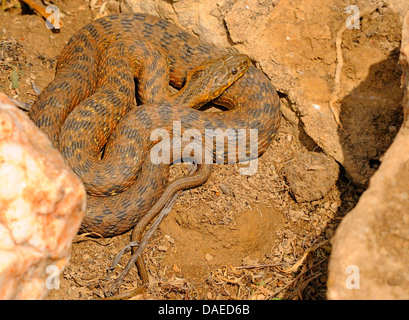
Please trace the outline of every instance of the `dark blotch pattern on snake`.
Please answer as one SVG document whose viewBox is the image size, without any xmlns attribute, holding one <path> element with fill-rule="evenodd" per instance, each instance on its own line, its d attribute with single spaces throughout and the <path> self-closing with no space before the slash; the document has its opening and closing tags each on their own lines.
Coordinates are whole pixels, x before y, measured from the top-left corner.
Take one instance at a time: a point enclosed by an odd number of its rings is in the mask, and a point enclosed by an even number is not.
<svg viewBox="0 0 409 320">
<path fill-rule="evenodd" d="M 206 113 L 196 110 L 202 103 L 193 100 L 198 91 L 192 91 L 183 107 L 169 99 L 167 69 L 170 68 L 170 85 L 180 89 L 185 82 L 188 72 L 206 61 L 225 56 L 226 52 L 200 40 L 167 21 L 143 14 L 117 14 L 98 19 L 86 26 L 70 40 L 59 58 L 55 78 L 40 95 L 30 111 L 30 117 L 50 138 L 53 144 L 69 157 L 78 160 L 77 173 L 90 183 L 90 193 L 87 198 L 87 211 L 80 231 L 94 231 L 104 236 L 110 236 L 122 233 L 133 227 L 138 221 L 158 200 L 168 184 L 169 164 L 154 164 L 149 157 L 136 154 L 138 147 L 120 148 L 116 150 L 119 155 L 132 158 L 142 166 L 135 175 L 125 164 L 120 170 L 115 163 L 106 162 L 104 169 L 94 173 L 92 164 L 82 152 L 86 141 L 95 141 L 88 148 L 94 148 L 94 154 L 100 153 L 102 147 L 112 136 L 131 140 L 141 135 L 140 143 L 146 145 L 149 141 L 143 130 L 151 131 L 159 127 L 168 128 L 173 121 L 180 121 L 183 130 L 194 128 L 203 134 L 205 129 L 258 129 L 257 155 L 263 153 L 272 140 L 280 121 L 279 100 L 274 87 L 264 74 L 251 65 L 245 74 L 224 91 L 220 97 L 213 101 L 232 110 L 219 113 Z M 137 90 L 142 106 L 133 107 L 134 92 L 133 75 L 137 78 Z M 115 181 L 107 190 L 105 185 L 99 192 L 98 187 L 113 177 Z M 132 180 L 128 189 L 119 184 L 119 180 Z M 64 134 L 72 130 L 77 131 L 76 138 Z M 132 66 L 132 73 L 122 71 L 127 64 Z M 120 122 L 114 131 L 115 124 L 120 118 Z M 76 110 L 79 104 L 86 107 Z"/>
</svg>

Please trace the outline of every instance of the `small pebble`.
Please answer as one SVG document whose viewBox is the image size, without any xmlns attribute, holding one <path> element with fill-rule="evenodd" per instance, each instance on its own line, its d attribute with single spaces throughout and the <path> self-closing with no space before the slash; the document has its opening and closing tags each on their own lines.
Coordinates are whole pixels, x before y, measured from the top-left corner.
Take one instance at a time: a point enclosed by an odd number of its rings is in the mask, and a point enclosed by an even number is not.
<svg viewBox="0 0 409 320">
<path fill-rule="evenodd" d="M 158 248 L 158 250 L 162 252 L 166 252 L 168 249 L 168 247 L 164 245 L 159 245 Z"/>
<path fill-rule="evenodd" d="M 225 194 L 228 196 L 233 196 L 233 195 L 230 189 L 226 184 L 222 183 L 219 186 L 220 190 Z"/>
<path fill-rule="evenodd" d="M 214 257 L 211 255 L 207 253 L 206 252 L 205 259 L 207 261 L 211 261 Z"/>
<path fill-rule="evenodd" d="M 168 235 L 163 236 L 165 237 L 167 241 L 168 241 L 172 244 L 174 244 L 175 243 L 173 238 L 170 236 Z"/>
<path fill-rule="evenodd" d="M 336 210 L 338 209 L 338 204 L 335 202 L 334 201 L 331 205 L 331 209 L 335 211 Z"/>
</svg>

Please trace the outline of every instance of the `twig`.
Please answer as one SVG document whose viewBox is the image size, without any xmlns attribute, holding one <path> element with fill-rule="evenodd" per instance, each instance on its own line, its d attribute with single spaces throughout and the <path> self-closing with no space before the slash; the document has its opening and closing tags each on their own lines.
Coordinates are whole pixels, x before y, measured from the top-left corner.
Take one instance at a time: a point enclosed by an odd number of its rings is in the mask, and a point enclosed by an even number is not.
<svg viewBox="0 0 409 320">
<path fill-rule="evenodd" d="M 285 273 L 294 272 L 300 267 L 310 252 L 314 251 L 320 247 L 328 243 L 329 241 L 329 239 L 327 239 L 307 249 L 300 260 L 295 263 L 294 265 L 289 268 L 285 270 L 283 270 Z"/>
<path fill-rule="evenodd" d="M 270 264 L 266 264 L 250 265 L 234 267 L 234 268 L 238 270 L 243 269 L 248 269 L 263 268 L 272 267 L 281 266 L 284 264 L 282 263 L 272 263 Z"/>
<path fill-rule="evenodd" d="M 27 112 L 31 110 L 32 104 L 23 102 L 10 97 L 11 96 L 7 96 L 9 99 L 11 101 L 19 108 L 22 110 Z M 33 80 L 31 83 L 34 91 L 38 96 L 41 92 L 41 91 L 35 84 Z"/>
<path fill-rule="evenodd" d="M 109 296 L 102 299 L 104 300 L 120 300 L 129 299 L 129 298 L 137 295 L 142 293 L 146 288 L 147 284 L 142 285 L 134 289 L 121 293 L 117 294 L 113 296 Z"/>
<path fill-rule="evenodd" d="M 283 287 L 277 290 L 271 295 L 272 297 L 277 295 L 289 287 L 295 282 L 299 279 L 300 279 L 302 275 L 303 275 L 317 266 L 328 259 L 329 258 L 324 258 L 306 270 L 303 271 L 296 277 L 291 281 Z"/>
</svg>

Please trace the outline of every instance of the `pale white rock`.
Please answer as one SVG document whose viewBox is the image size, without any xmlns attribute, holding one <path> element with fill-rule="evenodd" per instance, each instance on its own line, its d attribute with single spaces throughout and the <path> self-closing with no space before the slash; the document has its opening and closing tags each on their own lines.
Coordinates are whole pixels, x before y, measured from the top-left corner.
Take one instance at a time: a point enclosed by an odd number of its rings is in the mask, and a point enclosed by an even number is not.
<svg viewBox="0 0 409 320">
<path fill-rule="evenodd" d="M 39 130 L 24 113 L 13 106 L 6 96 L 0 93 L 0 256 L 0 299 L 44 299 L 51 288 L 59 282 L 50 281 L 50 277 L 55 275 L 49 270 L 57 270 L 61 273 L 70 256 L 72 240 L 78 231 L 85 211 L 86 192 L 81 181 L 64 162 L 63 158 L 52 146 L 46 135 Z"/>
</svg>

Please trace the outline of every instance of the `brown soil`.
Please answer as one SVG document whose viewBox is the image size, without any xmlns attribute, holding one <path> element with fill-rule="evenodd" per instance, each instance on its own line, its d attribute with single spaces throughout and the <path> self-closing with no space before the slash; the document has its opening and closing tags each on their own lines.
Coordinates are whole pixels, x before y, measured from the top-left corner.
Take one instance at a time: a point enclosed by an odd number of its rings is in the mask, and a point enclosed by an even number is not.
<svg viewBox="0 0 409 320">
<path fill-rule="evenodd" d="M 295 155 L 321 150 L 302 130 L 283 119 L 283 123 L 274 142 L 259 159 L 257 173 L 252 176 L 239 175 L 239 165 L 216 165 L 212 176 L 203 186 L 185 192 L 178 201 L 145 251 L 145 257 L 150 275 L 150 287 L 135 299 L 324 299 L 326 291 L 327 263 L 331 251 L 330 240 L 341 218 L 355 206 L 362 190 L 353 185 L 342 169 L 335 184 L 328 187 L 329 191 L 321 199 L 300 203 L 295 201 L 283 172 L 287 164 L 293 162 Z M 64 27 L 60 33 L 54 34 L 45 27 L 44 20 L 39 16 L 16 7 L 0 13 L 0 91 L 16 99 L 27 102 L 33 101 L 36 96 L 32 88 L 31 81 L 42 90 L 53 78 L 56 59 L 69 38 L 80 28 L 95 18 L 99 3 L 94 11 L 89 8 L 88 1 L 54 1 L 64 14 Z M 77 236 L 73 245 L 71 259 L 62 275 L 60 289 L 51 291 L 48 299 L 101 299 L 107 286 L 120 272 L 130 257 L 129 253 L 124 255 L 116 269 L 110 273 L 108 269 L 116 255 L 129 241 L 130 233 L 108 239 L 91 239 Z M 399 115 L 383 113 L 385 119 L 372 119 L 392 141 L 400 122 Z M 387 61 L 375 67 L 374 74 L 381 73 L 382 77 L 372 90 L 379 90 L 378 84 L 387 84 L 398 79 L 397 68 Z M 125 279 L 120 291 L 126 291 L 140 285 L 140 280 L 135 269 Z M 354 59 L 363 60 L 355 55 L 354 39 L 345 39 L 345 49 Z M 384 90 L 385 99 L 401 99 L 401 91 Z M 400 29 L 389 29 L 391 43 L 395 44 L 400 35 Z M 383 145 L 374 151 L 374 158 L 378 159 L 387 147 Z M 324 169 L 315 174 L 318 182 L 329 175 Z M 11 89 L 12 75 L 18 74 L 18 88 Z M 370 45 L 371 38 L 361 37 L 359 41 Z M 354 78 L 354 70 L 350 69 L 346 77 Z M 350 106 L 349 99 L 344 100 L 345 110 Z M 396 55 L 393 51 L 390 56 L 391 62 L 396 60 Z M 175 167 L 174 172 L 181 172 L 183 168 Z"/>
</svg>

